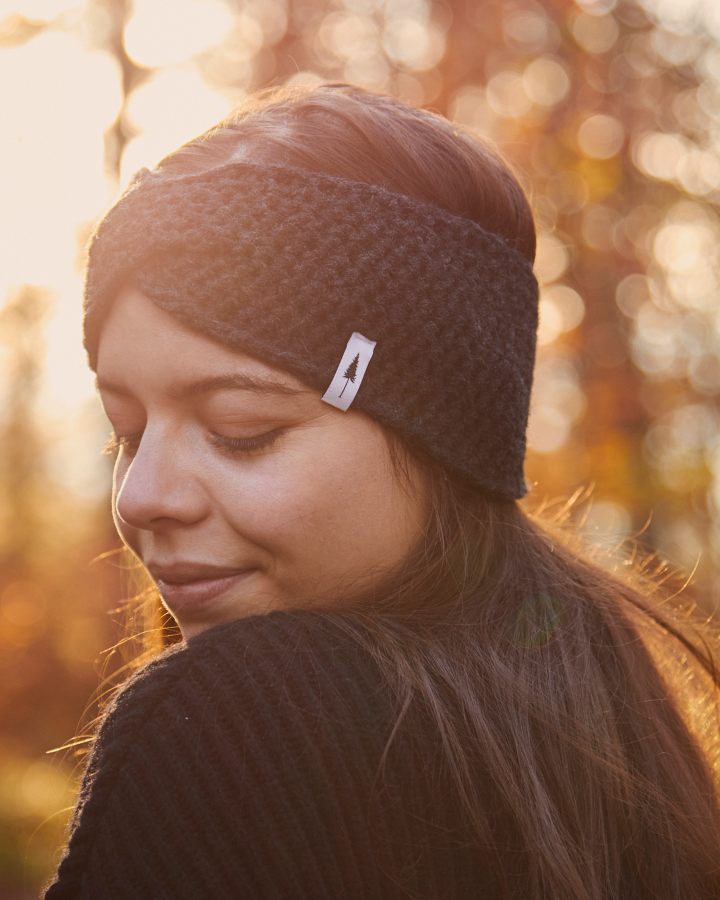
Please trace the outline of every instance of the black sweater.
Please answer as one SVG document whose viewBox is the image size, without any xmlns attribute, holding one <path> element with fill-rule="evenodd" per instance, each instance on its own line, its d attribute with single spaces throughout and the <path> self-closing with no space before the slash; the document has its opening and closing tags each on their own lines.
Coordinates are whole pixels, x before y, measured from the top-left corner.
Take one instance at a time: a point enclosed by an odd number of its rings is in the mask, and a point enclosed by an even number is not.
<svg viewBox="0 0 720 900">
<path fill-rule="evenodd" d="M 439 740 L 428 718 L 410 710 L 388 752 L 384 778 L 375 776 L 396 717 L 396 703 L 373 658 L 335 624 L 331 613 L 297 610 L 272 612 L 218 625 L 164 651 L 132 676 L 104 714 L 97 740 L 87 761 L 62 860 L 43 896 L 48 900 L 77 897 L 86 900 L 238 900 L 341 900 L 347 898 L 443 900 L 500 896 L 486 861 L 470 846 L 459 805 L 442 774 Z"/>
</svg>

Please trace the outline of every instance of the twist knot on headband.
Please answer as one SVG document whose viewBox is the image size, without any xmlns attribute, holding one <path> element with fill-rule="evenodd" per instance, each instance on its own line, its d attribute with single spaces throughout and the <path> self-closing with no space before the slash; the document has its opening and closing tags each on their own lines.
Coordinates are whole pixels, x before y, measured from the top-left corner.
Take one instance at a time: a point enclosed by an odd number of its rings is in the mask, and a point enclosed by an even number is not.
<svg viewBox="0 0 720 900">
<path fill-rule="evenodd" d="M 283 166 L 236 161 L 198 174 L 175 177 L 142 169 L 97 227 L 89 247 L 84 304 L 84 343 L 92 370 L 96 370 L 101 324 L 121 285 L 131 284 L 189 328 L 295 375 L 338 409 L 360 409 L 427 451 L 435 459 L 496 498 L 520 498 L 529 491 L 523 476 L 529 402 L 534 369 L 538 315 L 538 284 L 528 261 L 502 238 L 473 221 L 383 187 Z"/>
</svg>

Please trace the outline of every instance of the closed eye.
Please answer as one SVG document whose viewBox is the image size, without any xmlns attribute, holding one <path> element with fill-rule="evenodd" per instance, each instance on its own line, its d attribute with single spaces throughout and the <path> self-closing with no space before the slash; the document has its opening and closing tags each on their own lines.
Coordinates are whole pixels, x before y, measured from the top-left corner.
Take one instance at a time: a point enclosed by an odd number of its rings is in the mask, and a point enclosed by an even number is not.
<svg viewBox="0 0 720 900">
<path fill-rule="evenodd" d="M 264 434 L 250 438 L 236 438 L 219 435 L 215 433 L 211 433 L 210 439 L 216 446 L 232 454 L 248 453 L 266 448 L 273 444 L 280 436 L 285 429 L 278 428 Z"/>
<path fill-rule="evenodd" d="M 279 428 L 258 436 L 247 438 L 223 436 L 211 431 L 210 436 L 211 442 L 222 450 L 232 454 L 252 453 L 270 446 L 279 438 L 284 429 Z M 112 430 L 101 452 L 105 455 L 111 455 L 122 448 L 128 456 L 133 456 L 137 453 L 142 436 L 142 432 L 125 435 L 118 435 Z"/>
</svg>

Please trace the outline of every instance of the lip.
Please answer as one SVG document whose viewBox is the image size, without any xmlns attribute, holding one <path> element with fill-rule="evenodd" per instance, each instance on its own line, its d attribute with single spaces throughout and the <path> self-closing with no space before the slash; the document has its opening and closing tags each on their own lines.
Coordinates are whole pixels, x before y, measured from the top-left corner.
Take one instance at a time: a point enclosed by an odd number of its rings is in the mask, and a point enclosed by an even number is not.
<svg viewBox="0 0 720 900">
<path fill-rule="evenodd" d="M 171 566 L 148 565 L 147 567 L 155 580 L 163 599 L 173 612 L 205 606 L 243 581 L 256 570 L 252 569 L 241 570 L 215 567 L 197 564 L 184 563 Z"/>
<path fill-rule="evenodd" d="M 154 579 L 170 584 L 182 584 L 190 582 L 220 579 L 247 571 L 247 569 L 240 569 L 236 567 L 224 567 L 212 566 L 202 563 L 177 561 L 179 562 L 164 564 L 150 562 L 146 563 L 146 567 Z"/>
</svg>

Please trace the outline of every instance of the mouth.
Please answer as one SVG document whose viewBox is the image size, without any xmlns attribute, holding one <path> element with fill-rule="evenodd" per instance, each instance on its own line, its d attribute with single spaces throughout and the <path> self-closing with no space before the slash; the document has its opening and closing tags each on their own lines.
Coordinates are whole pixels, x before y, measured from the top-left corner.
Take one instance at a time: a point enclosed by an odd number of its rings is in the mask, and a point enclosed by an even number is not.
<svg viewBox="0 0 720 900">
<path fill-rule="evenodd" d="M 201 574 L 187 569 L 181 571 L 180 567 L 164 569 L 148 567 L 156 582 L 163 599 L 172 612 L 202 607 L 221 597 L 242 583 L 257 570 L 253 569 L 239 570 L 224 570 L 204 568 Z"/>
<path fill-rule="evenodd" d="M 150 562 L 145 563 L 147 569 L 156 581 L 162 581 L 167 584 L 184 584 L 199 581 L 210 581 L 241 574 L 248 570 L 235 567 L 225 567 L 211 566 L 202 563 L 186 562 L 179 562 L 165 564 Z"/>
</svg>

